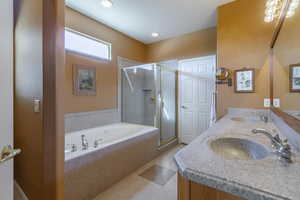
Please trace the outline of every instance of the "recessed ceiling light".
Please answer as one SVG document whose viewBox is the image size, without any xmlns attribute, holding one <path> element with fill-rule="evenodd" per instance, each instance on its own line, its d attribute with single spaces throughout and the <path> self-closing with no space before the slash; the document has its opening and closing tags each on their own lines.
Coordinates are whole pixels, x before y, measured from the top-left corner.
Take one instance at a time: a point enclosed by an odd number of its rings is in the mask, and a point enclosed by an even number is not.
<svg viewBox="0 0 300 200">
<path fill-rule="evenodd" d="M 111 8 L 113 6 L 113 2 L 110 0 L 102 0 L 101 2 L 102 6 L 106 7 L 107 8 Z"/>
<path fill-rule="evenodd" d="M 153 32 L 152 35 L 152 37 L 158 37 L 159 35 L 159 33 Z"/>
</svg>

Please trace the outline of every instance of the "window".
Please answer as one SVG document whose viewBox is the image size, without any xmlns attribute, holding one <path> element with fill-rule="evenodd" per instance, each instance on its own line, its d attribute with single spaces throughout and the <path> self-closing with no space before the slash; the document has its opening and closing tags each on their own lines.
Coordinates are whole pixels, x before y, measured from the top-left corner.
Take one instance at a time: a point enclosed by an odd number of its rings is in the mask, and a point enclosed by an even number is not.
<svg viewBox="0 0 300 200">
<path fill-rule="evenodd" d="M 65 48 L 69 51 L 80 54 L 93 57 L 107 60 L 111 60 L 111 44 L 102 41 L 87 35 L 71 30 L 66 28 L 65 31 Z"/>
</svg>

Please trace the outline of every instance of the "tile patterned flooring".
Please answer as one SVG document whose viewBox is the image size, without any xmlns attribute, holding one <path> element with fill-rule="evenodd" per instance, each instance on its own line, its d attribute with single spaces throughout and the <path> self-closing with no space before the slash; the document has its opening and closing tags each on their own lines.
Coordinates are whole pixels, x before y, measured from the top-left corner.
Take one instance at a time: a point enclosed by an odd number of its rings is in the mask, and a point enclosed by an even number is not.
<svg viewBox="0 0 300 200">
<path fill-rule="evenodd" d="M 107 190 L 97 196 L 94 200 L 177 200 L 177 174 L 171 172 L 177 172 L 177 167 L 175 163 L 173 158 L 174 154 L 180 150 L 183 146 L 178 145 L 172 149 L 164 153 L 154 160 L 148 163 Z M 144 177 L 140 176 L 144 174 Z"/>
<path fill-rule="evenodd" d="M 166 184 L 176 173 L 176 171 L 163 167 L 160 166 L 155 164 L 156 165 L 154 165 L 148 169 L 147 169 L 138 176 L 140 176 L 152 182 L 162 186 Z"/>
</svg>

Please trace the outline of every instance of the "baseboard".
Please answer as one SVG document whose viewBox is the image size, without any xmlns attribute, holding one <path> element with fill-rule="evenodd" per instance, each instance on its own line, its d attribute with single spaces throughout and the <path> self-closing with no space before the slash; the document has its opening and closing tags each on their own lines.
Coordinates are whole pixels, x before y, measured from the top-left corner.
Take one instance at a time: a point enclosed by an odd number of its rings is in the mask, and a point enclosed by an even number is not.
<svg viewBox="0 0 300 200">
<path fill-rule="evenodd" d="M 14 182 L 14 200 L 29 200 L 28 198 L 20 186 L 15 180 Z"/>
</svg>

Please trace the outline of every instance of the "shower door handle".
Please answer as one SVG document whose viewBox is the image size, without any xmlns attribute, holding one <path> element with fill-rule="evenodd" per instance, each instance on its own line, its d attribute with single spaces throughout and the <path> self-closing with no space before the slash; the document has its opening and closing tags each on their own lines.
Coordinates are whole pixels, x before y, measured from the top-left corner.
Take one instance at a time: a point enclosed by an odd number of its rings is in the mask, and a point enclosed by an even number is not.
<svg viewBox="0 0 300 200">
<path fill-rule="evenodd" d="M 152 97 L 150 98 L 150 102 L 154 104 L 156 101 L 156 99 Z"/>
<path fill-rule="evenodd" d="M 185 106 L 181 106 L 182 109 L 187 109 L 189 108 Z"/>
</svg>

